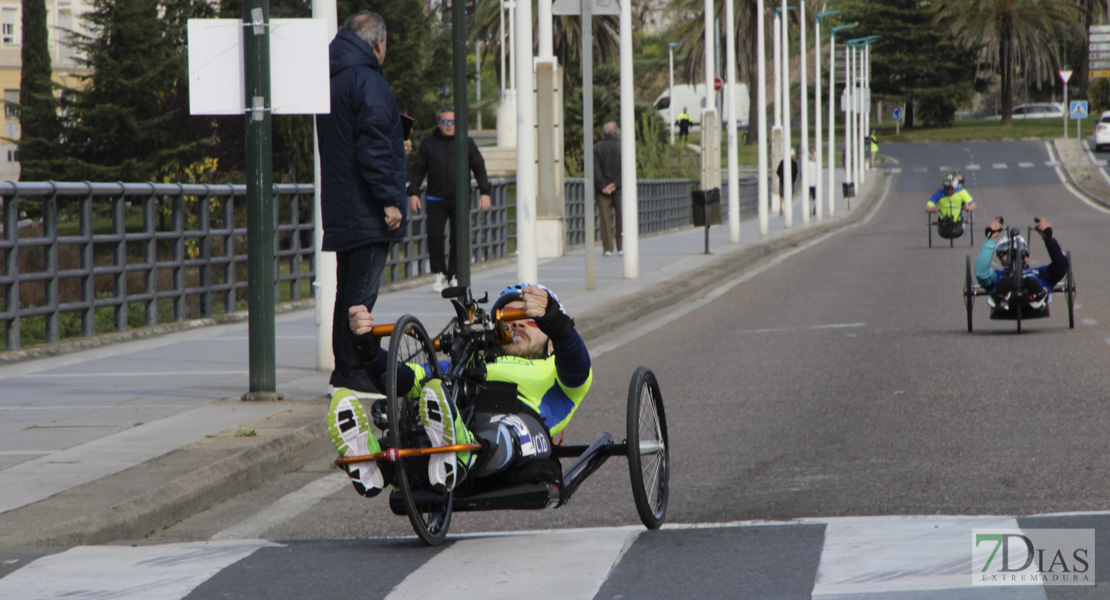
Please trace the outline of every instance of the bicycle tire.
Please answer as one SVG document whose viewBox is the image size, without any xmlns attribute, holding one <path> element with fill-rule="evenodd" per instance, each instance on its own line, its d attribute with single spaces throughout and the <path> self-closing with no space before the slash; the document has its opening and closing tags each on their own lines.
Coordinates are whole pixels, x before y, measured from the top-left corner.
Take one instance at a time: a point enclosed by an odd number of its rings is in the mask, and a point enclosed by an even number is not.
<svg viewBox="0 0 1110 600">
<path fill-rule="evenodd" d="M 928 238 L 929 244 L 929 248 L 932 248 L 932 235 L 933 227 L 934 223 L 930 212 L 926 212 L 927 220 Z"/>
<path fill-rule="evenodd" d="M 1074 306 L 1076 291 L 1074 277 L 1072 267 L 1071 254 L 1069 250 L 1066 254 L 1068 261 L 1068 268 L 1065 283 L 1065 296 L 1067 301 L 1068 313 L 1069 329 L 1074 329 Z"/>
<path fill-rule="evenodd" d="M 627 453 L 633 496 L 638 513 L 644 525 L 649 529 L 658 529 L 664 521 L 669 495 L 669 455 L 667 426 L 661 393 L 654 373 L 648 367 L 642 366 L 636 369 L 630 382 L 627 409 Z"/>
<path fill-rule="evenodd" d="M 973 331 L 973 313 L 974 293 L 972 285 L 972 275 L 971 260 L 970 256 L 965 256 L 965 266 L 966 268 L 964 292 L 967 317 L 967 329 L 969 333 Z"/>
<path fill-rule="evenodd" d="M 404 364 L 419 364 L 425 367 L 426 377 L 414 385 L 420 385 L 428 379 L 442 377 L 434 348 L 423 325 L 413 315 L 404 315 L 396 322 L 389 344 L 389 363 L 386 368 L 386 390 L 390 440 L 396 449 L 427 447 L 429 443 L 420 423 L 417 400 L 407 396 L 408 390 L 398 390 L 398 373 Z M 406 512 L 414 531 L 423 543 L 430 546 L 438 545 L 445 540 L 450 524 L 453 505 L 453 492 L 441 493 L 432 489 L 427 478 L 427 458 L 399 458 L 395 464 L 394 484 L 401 495 Z"/>
</svg>

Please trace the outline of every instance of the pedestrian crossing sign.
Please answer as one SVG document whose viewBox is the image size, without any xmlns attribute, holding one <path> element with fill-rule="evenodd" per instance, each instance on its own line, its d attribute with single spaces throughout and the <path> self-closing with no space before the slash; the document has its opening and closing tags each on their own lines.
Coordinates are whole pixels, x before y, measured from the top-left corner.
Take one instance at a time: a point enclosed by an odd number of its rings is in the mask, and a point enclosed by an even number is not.
<svg viewBox="0 0 1110 600">
<path fill-rule="evenodd" d="M 1088 116 L 1088 101 L 1070 101 L 1069 112 L 1072 119 L 1086 119 Z"/>
</svg>

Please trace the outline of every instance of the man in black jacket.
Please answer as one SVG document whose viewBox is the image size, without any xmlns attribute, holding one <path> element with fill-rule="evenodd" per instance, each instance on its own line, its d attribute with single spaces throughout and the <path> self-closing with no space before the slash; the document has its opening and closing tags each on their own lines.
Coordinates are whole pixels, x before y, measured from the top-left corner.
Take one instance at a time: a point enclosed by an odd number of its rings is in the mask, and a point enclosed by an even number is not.
<svg viewBox="0 0 1110 600">
<path fill-rule="evenodd" d="M 349 17 L 329 46 L 331 101 L 330 113 L 316 115 L 321 160 L 322 250 L 337 253 L 337 279 L 332 331 L 332 348 L 336 363 L 329 382 L 329 394 L 341 387 L 365 394 L 377 392 L 354 354 L 347 319 L 349 306 L 375 304 L 390 245 L 403 240 L 406 218 L 404 203 L 405 185 L 405 152 L 400 111 L 394 95 L 382 72 L 386 51 L 386 27 L 381 15 L 364 10 Z"/>
<path fill-rule="evenodd" d="M 615 245 L 617 253 L 622 255 L 622 227 L 621 204 L 621 146 L 617 125 L 613 122 L 607 122 L 603 127 L 603 139 L 594 145 L 594 175 L 595 197 L 598 211 L 603 249 L 603 256 L 611 256 Z M 615 223 L 615 236 L 612 230 Z"/>
<path fill-rule="evenodd" d="M 449 285 L 457 285 L 457 267 L 456 244 L 452 243 L 449 260 L 445 261 L 445 226 L 449 225 L 454 238 L 454 222 L 456 215 L 456 197 L 455 111 L 450 108 L 441 108 L 437 114 L 437 126 L 432 135 L 422 141 L 416 155 L 413 172 L 408 186 L 409 206 L 415 216 L 421 209 L 420 186 L 427 175 L 426 199 L 427 203 L 427 229 L 430 270 L 436 277 L 431 288 L 439 293 Z M 490 193 L 492 189 L 481 153 L 472 139 L 468 139 L 468 165 L 477 183 L 479 194 L 479 207 L 483 212 L 490 209 Z"/>
</svg>

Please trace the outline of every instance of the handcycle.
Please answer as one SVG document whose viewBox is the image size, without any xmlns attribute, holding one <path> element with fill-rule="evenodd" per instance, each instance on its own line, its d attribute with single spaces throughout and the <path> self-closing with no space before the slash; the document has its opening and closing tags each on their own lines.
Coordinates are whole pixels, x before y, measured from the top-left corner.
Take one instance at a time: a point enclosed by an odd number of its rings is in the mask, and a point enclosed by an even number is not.
<svg viewBox="0 0 1110 600">
<path fill-rule="evenodd" d="M 1017 334 L 1021 333 L 1023 320 L 1045 318 L 1049 316 L 1049 304 L 1047 300 L 1042 307 L 1031 307 L 1027 294 L 1023 293 L 1023 280 L 1024 276 L 1023 259 L 1017 244 L 1010 242 L 1008 246 L 1008 261 L 1011 268 L 1001 276 L 1009 281 L 1000 280 L 996 290 L 1005 284 L 1006 289 L 1017 291 L 1022 297 L 1008 306 L 993 305 L 990 316 L 990 320 L 1015 320 Z M 967 332 L 973 332 L 973 309 L 975 297 L 996 293 L 986 291 L 976 283 L 973 274 L 972 260 L 970 254 L 965 261 L 965 282 L 963 292 L 967 316 Z M 1068 310 L 1068 328 L 1074 330 L 1074 305 L 1076 293 L 1075 279 L 1073 273 L 1070 250 L 1066 254 L 1068 261 L 1068 269 L 1065 278 L 1047 291 L 1048 294 L 1057 293 L 1064 293 Z M 1009 240 L 1015 240 L 1019 235 L 1020 231 L 1017 227 L 1006 230 L 1005 234 Z M 1026 238 L 1031 237 L 1033 228 L 1029 227 Z M 1004 218 L 998 217 L 999 223 L 1004 225 Z M 1034 222 L 1040 222 L 1037 217 Z"/>
<path fill-rule="evenodd" d="M 428 456 L 432 454 L 482 450 L 482 444 L 457 444 L 433 448 L 420 422 L 417 400 L 406 396 L 404 389 L 398 389 L 400 371 L 408 364 L 422 365 L 426 374 L 417 386 L 433 378 L 441 379 L 447 399 L 470 427 L 478 410 L 498 410 L 482 392 L 486 387 L 486 365 L 496 360 L 498 347 L 512 340 L 507 322 L 527 319 L 524 309 L 503 308 L 497 303 L 487 312 L 481 305 L 489 302 L 488 294 L 477 300 L 467 287 L 448 287 L 441 294 L 452 302 L 456 315 L 435 339 L 430 338 L 422 323 L 413 315 L 403 315 L 396 323 L 373 327 L 375 337 L 390 337 L 384 399 L 376 401 L 371 411 L 375 425 L 388 433 L 388 448 L 372 455 L 339 458 L 336 465 L 383 459 L 393 466 L 394 487 L 389 497 L 389 506 L 396 515 L 406 515 L 420 540 L 430 546 L 445 541 L 454 511 L 557 508 L 567 504 L 578 487 L 611 456 L 627 456 L 634 502 L 641 520 L 648 529 L 658 529 L 664 521 L 669 495 L 669 458 L 667 426 L 661 391 L 655 374 L 643 365 L 632 374 L 627 397 L 625 441 L 617 443 L 609 433 L 602 433 L 590 446 L 553 444 L 550 459 L 518 471 L 481 478 L 467 478 L 450 492 L 434 490 L 427 477 Z M 437 359 L 440 352 L 451 358 L 445 371 Z M 577 459 L 563 471 L 561 458 Z"/>
<path fill-rule="evenodd" d="M 963 235 L 962 229 L 959 234 L 953 236 L 945 235 L 941 227 L 950 227 L 952 226 L 941 222 L 947 218 L 939 217 L 940 213 L 935 213 L 926 211 L 929 247 L 933 248 L 933 231 L 935 226 L 937 229 L 937 235 L 943 239 L 949 239 L 950 243 L 950 247 L 954 247 L 954 240 Z M 963 222 L 964 214 L 968 215 L 966 227 L 969 231 L 970 245 L 974 247 L 974 211 L 968 211 L 961 208 L 958 218 L 954 220 L 957 224 Z"/>
</svg>

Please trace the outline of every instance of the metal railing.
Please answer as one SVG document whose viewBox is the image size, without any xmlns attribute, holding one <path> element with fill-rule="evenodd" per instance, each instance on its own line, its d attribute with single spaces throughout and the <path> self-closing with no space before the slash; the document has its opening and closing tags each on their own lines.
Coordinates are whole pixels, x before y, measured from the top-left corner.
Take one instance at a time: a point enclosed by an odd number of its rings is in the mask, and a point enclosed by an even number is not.
<svg viewBox="0 0 1110 600">
<path fill-rule="evenodd" d="M 17 350 L 27 343 L 56 343 L 67 337 L 88 336 L 245 310 L 247 286 L 246 188 L 242 185 L 18 182 L 0 182 L 0 322 L 4 330 L 2 350 Z M 307 184 L 275 184 L 275 296 L 278 302 L 299 300 L 314 295 L 314 186 Z M 494 178 L 490 211 L 482 212 L 471 203 L 472 263 L 483 263 L 507 259 L 516 251 L 515 181 Z M 638 183 L 640 234 L 648 234 L 692 226 L 691 180 L 645 180 Z M 410 218 L 404 241 L 392 246 L 382 282 L 394 284 L 430 275 L 424 212 Z M 566 179 L 566 245 L 575 246 L 585 243 L 584 210 L 586 198 L 583 179 Z M 742 181 L 741 211 L 754 213 L 755 179 Z"/>
</svg>

